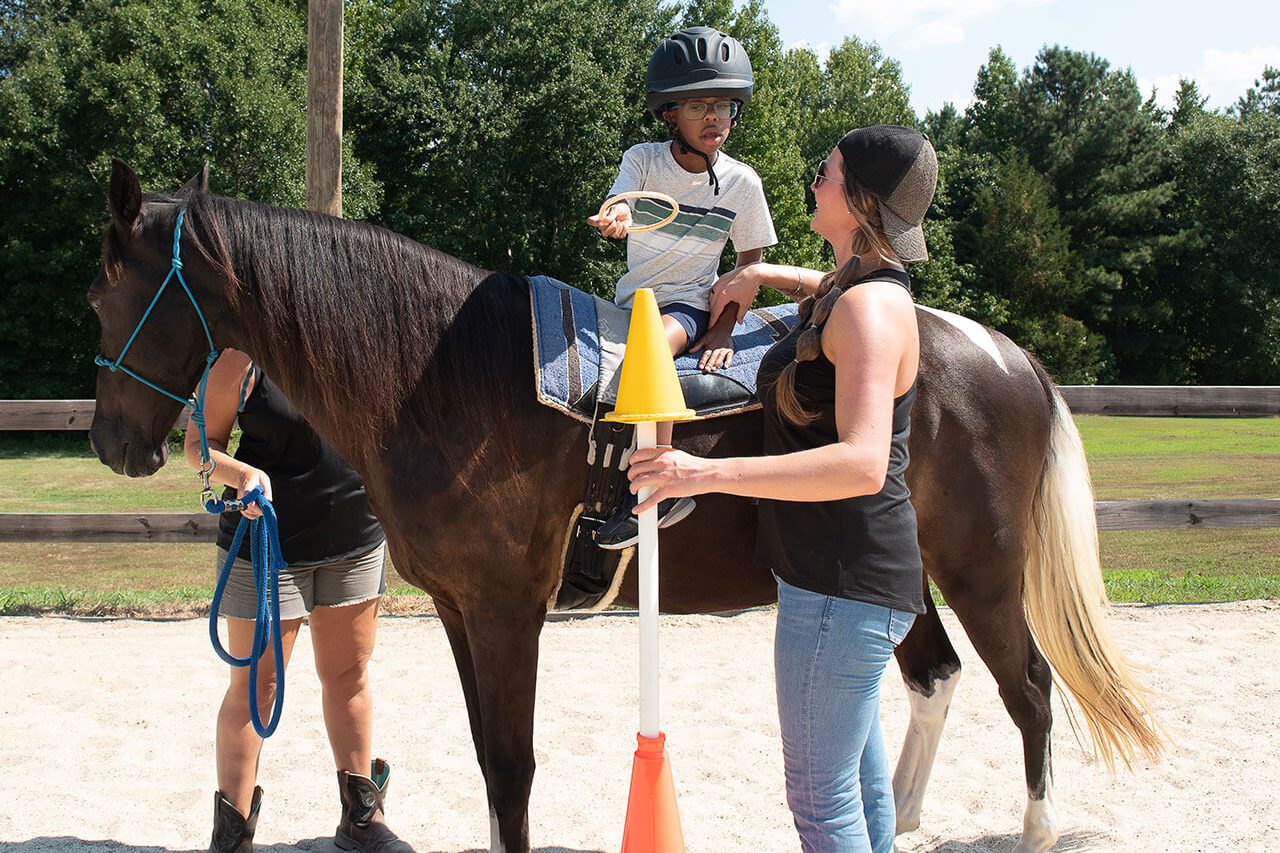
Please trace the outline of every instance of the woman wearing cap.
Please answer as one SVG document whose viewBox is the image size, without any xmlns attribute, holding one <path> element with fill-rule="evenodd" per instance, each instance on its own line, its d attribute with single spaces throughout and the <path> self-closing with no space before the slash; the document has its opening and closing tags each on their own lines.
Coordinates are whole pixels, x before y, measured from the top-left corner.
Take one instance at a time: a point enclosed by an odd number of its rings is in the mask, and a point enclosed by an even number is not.
<svg viewBox="0 0 1280 853">
<path fill-rule="evenodd" d="M 813 182 L 816 205 L 811 225 L 833 248 L 838 266 L 830 273 L 763 263 L 733 271 L 717 281 L 712 301 L 713 317 L 731 301 L 747 307 L 762 285 L 802 298 L 799 325 L 765 356 L 758 382 L 766 418 L 763 457 L 704 459 L 669 449 L 637 450 L 630 465 L 631 487 L 657 490 L 635 510 L 644 511 L 664 499 L 716 492 L 761 498 L 756 559 L 777 578 L 779 603 L 775 641 L 776 684 L 789 804 L 805 851 L 891 851 L 896 823 L 891 783 L 879 722 L 879 685 L 890 655 L 924 609 L 921 559 L 905 476 L 910 419 L 919 361 L 919 340 L 906 263 L 927 259 L 921 224 L 936 187 L 937 165 L 932 145 L 917 130 L 879 125 L 849 132 L 820 165 Z"/>
</svg>

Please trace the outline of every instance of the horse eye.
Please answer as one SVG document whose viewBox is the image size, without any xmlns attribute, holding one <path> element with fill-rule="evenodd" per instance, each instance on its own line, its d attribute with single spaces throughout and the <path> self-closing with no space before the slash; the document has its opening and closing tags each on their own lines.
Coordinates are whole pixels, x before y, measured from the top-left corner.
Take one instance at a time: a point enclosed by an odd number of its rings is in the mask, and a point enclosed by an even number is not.
<svg viewBox="0 0 1280 853">
<path fill-rule="evenodd" d="M 103 303 L 100 291 L 104 279 L 100 273 L 98 277 L 91 285 L 86 294 L 86 298 L 90 306 L 95 312 L 100 313 Z"/>
</svg>

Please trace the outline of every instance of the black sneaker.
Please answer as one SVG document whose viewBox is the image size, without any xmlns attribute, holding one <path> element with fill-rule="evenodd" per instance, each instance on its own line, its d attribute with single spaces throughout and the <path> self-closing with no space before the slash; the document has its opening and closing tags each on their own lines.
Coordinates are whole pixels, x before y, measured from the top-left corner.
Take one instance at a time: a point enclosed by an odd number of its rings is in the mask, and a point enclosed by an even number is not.
<svg viewBox="0 0 1280 853">
<path fill-rule="evenodd" d="M 600 526 L 595 535 L 595 541 L 598 547 L 607 550 L 619 550 L 635 545 L 639 538 L 638 517 L 631 511 L 637 503 L 633 495 L 607 520 Z M 661 501 L 658 506 L 658 528 L 665 528 L 675 524 L 687 517 L 696 507 L 695 499 L 688 497 L 680 497 Z"/>
</svg>

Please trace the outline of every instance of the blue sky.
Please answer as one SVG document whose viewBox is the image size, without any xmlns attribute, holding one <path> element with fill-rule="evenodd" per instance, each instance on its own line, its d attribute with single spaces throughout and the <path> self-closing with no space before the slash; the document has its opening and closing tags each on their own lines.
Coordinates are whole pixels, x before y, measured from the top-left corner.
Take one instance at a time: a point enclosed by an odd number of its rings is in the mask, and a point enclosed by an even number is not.
<svg viewBox="0 0 1280 853">
<path fill-rule="evenodd" d="M 850 35 L 878 42 L 888 55 L 900 61 L 918 115 L 950 101 L 962 108 L 969 100 L 976 72 L 993 46 L 1001 45 L 1020 71 L 1031 64 L 1042 45 L 1054 43 L 1103 56 L 1114 67 L 1131 69 L 1146 95 L 1155 86 L 1158 100 L 1168 105 L 1181 75 L 1196 80 L 1211 107 L 1225 107 L 1245 92 L 1267 64 L 1280 67 L 1280 2 L 1247 2 L 1243 0 L 1136 2 L 1130 0 L 764 0 L 786 46 L 807 45 L 821 55 Z"/>
</svg>

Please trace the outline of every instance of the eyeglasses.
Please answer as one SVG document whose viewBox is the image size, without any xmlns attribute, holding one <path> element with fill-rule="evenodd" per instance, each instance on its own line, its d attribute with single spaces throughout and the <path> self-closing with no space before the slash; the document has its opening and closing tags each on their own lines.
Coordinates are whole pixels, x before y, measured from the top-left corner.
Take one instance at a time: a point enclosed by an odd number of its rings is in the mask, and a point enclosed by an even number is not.
<svg viewBox="0 0 1280 853">
<path fill-rule="evenodd" d="M 704 119 L 709 109 L 713 109 L 717 117 L 723 119 L 732 119 L 738 116 L 740 109 L 740 102 L 727 100 L 710 103 L 699 101 L 693 101 L 672 104 L 671 109 L 682 109 L 688 118 L 695 120 Z"/>
<path fill-rule="evenodd" d="M 816 191 L 822 181 L 832 180 L 825 172 L 827 160 L 823 159 L 818 164 L 815 175 L 811 184 L 811 189 Z"/>
</svg>

